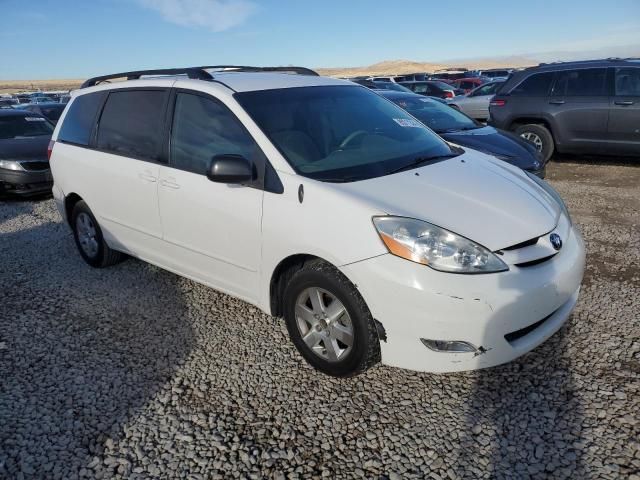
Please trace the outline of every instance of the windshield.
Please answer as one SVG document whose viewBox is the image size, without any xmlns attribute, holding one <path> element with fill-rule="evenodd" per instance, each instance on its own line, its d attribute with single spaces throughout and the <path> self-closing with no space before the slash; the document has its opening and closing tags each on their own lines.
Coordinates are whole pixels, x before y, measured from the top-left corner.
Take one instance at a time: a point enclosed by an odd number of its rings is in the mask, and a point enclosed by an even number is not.
<svg viewBox="0 0 640 480">
<path fill-rule="evenodd" d="M 301 175 L 320 180 L 342 182 L 382 176 L 414 163 L 419 158 L 423 164 L 430 159 L 440 159 L 453 153 L 448 144 L 401 109 L 366 88 L 355 86 L 316 86 L 236 93 L 235 97 L 296 171 Z"/>
<path fill-rule="evenodd" d="M 446 104 L 427 98 L 412 95 L 393 98 L 391 100 L 438 133 L 450 132 L 454 131 L 474 129 L 481 127 L 475 121 Z"/>
<path fill-rule="evenodd" d="M 0 116 L 0 139 L 8 139 L 39 136 L 50 135 L 53 133 L 53 126 L 42 117 L 30 116 L 12 116 Z"/>
</svg>

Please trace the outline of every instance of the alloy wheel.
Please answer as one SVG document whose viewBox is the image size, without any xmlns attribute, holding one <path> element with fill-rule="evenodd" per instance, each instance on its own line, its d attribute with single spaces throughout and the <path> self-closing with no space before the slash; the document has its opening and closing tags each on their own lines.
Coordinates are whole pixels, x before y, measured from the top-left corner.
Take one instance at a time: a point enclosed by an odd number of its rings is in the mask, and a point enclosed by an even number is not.
<svg viewBox="0 0 640 480">
<path fill-rule="evenodd" d="M 97 233 L 97 230 L 90 216 L 84 212 L 80 212 L 76 218 L 76 227 L 78 238 L 78 240 L 83 251 L 88 257 L 93 258 L 98 254 L 99 245 L 96 237 Z"/>
<path fill-rule="evenodd" d="M 342 302 L 329 292 L 321 288 L 313 287 L 304 290 L 298 295 L 295 306 L 295 316 L 297 326 L 303 341 L 314 354 L 329 362 L 335 363 L 347 357 L 351 351 L 354 344 L 354 330 L 350 316 Z"/>
<path fill-rule="evenodd" d="M 528 141 L 533 144 L 538 151 L 542 151 L 543 147 L 543 142 L 540 136 L 532 132 L 523 132 L 520 136 L 524 139 Z"/>
</svg>

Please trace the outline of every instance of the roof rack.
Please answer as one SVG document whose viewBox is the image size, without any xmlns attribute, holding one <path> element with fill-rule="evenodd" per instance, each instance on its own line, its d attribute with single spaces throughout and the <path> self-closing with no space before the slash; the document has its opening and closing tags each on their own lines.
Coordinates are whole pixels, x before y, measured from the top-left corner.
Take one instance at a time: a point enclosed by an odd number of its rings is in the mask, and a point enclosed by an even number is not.
<svg viewBox="0 0 640 480">
<path fill-rule="evenodd" d="M 209 66 L 197 67 L 199 68 L 209 70 L 243 72 L 275 72 L 299 74 L 302 75 L 319 76 L 319 74 L 313 70 L 308 68 L 295 66 L 262 67 L 250 66 L 226 65 L 217 65 L 213 66 Z"/>
<path fill-rule="evenodd" d="M 159 69 L 132 71 L 93 77 L 85 81 L 80 88 L 85 88 L 97 85 L 112 79 L 123 78 L 130 80 L 139 79 L 143 76 L 166 75 L 187 75 L 188 78 L 202 80 L 213 80 L 213 75 L 206 70 L 216 70 L 220 72 L 228 71 L 233 72 L 274 72 L 291 73 L 305 75 L 319 76 L 318 73 L 310 69 L 303 67 L 290 66 L 286 67 L 263 67 L 228 65 L 215 65 L 213 66 L 205 66 L 181 68 Z"/>
<path fill-rule="evenodd" d="M 611 61 L 609 62 L 624 61 L 633 61 L 640 60 L 640 58 L 632 57 L 623 58 L 621 57 L 610 57 L 606 58 L 595 59 L 577 60 L 556 61 L 552 62 L 542 62 L 537 65 L 539 67 L 544 66 L 548 66 L 568 64 L 579 64 L 604 62 Z M 534 66 L 527 68 L 536 68 Z"/>
</svg>

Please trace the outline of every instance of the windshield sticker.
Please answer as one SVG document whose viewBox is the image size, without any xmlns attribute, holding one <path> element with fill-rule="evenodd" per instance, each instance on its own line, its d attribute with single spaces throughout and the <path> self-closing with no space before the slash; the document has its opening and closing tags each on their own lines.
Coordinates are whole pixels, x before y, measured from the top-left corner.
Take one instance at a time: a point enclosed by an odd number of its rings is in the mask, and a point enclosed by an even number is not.
<svg viewBox="0 0 640 480">
<path fill-rule="evenodd" d="M 412 119 L 400 119 L 394 118 L 393 120 L 398 124 L 403 127 L 416 128 L 425 128 L 425 126 L 420 122 L 416 120 Z"/>
<path fill-rule="evenodd" d="M 46 121 L 45 118 L 41 117 L 24 117 L 26 121 L 33 122 L 42 122 Z"/>
</svg>

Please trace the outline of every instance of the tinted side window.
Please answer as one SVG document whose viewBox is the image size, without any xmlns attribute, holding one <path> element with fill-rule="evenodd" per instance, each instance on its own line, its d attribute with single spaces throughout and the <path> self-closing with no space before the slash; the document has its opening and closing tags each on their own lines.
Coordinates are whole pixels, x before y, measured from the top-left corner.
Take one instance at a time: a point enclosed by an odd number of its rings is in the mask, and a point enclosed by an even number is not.
<svg viewBox="0 0 640 480">
<path fill-rule="evenodd" d="M 65 117 L 58 136 L 59 141 L 71 143 L 85 146 L 89 145 L 91 135 L 98 110 L 102 104 L 107 92 L 97 92 L 79 96 L 73 100 Z"/>
<path fill-rule="evenodd" d="M 531 75 L 518 85 L 511 91 L 511 95 L 544 96 L 548 94 L 553 78 L 553 72 L 548 72 L 544 73 L 539 73 Z"/>
<path fill-rule="evenodd" d="M 236 118 L 225 106 L 211 99 L 196 95 L 184 93 L 177 93 L 176 98 L 171 137 L 170 160 L 171 166 L 204 175 L 212 158 L 217 155 L 224 154 L 238 154 L 256 163 L 257 156 L 262 155 L 259 148 L 253 139 Z"/>
<path fill-rule="evenodd" d="M 616 68 L 615 81 L 615 95 L 622 96 L 640 96 L 640 68 Z"/>
<path fill-rule="evenodd" d="M 134 90 L 130 91 L 113 91 L 109 93 L 99 124 L 97 143 L 99 149 L 123 155 L 154 160 L 159 158 L 164 121 L 166 92 L 159 90 Z"/>
<path fill-rule="evenodd" d="M 592 69 L 585 69 L 562 71 L 557 73 L 556 81 L 553 90 L 553 95 L 580 96 L 592 96 L 605 95 L 606 72 L 606 68 L 596 68 Z"/>
</svg>

